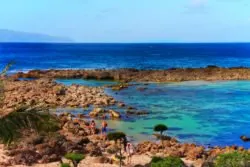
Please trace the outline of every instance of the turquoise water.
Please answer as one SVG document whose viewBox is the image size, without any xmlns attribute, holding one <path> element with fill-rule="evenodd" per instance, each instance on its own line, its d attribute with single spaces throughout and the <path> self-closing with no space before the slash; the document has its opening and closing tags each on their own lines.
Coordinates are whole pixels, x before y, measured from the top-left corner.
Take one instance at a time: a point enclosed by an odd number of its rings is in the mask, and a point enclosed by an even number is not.
<svg viewBox="0 0 250 167">
<path fill-rule="evenodd" d="M 136 107 L 139 110 L 145 110 L 150 112 L 150 114 L 146 116 L 127 116 L 123 115 L 123 120 L 119 121 L 108 121 L 110 129 L 113 129 L 123 131 L 129 136 L 133 136 L 133 140 L 152 140 L 153 127 L 155 124 L 162 123 L 166 124 L 169 128 L 166 134 L 176 137 L 183 142 L 193 142 L 207 146 L 213 146 L 217 145 L 222 146 L 235 144 L 250 148 L 250 144 L 242 142 L 239 137 L 242 135 L 246 135 L 250 136 L 250 81 L 230 81 L 212 82 L 195 81 L 191 82 L 171 83 L 159 84 L 153 83 L 146 85 L 135 86 L 116 92 L 106 88 L 106 93 L 112 96 L 130 106 Z M 82 112 L 86 113 L 90 110 L 80 110 L 74 112 Z M 114 107 L 117 110 L 124 113 L 125 110 Z M 142 91 L 137 89 L 140 87 L 145 87 L 146 89 Z"/>
<path fill-rule="evenodd" d="M 105 86 L 114 84 L 117 82 L 105 80 L 93 80 L 77 79 L 57 79 L 56 82 L 59 83 L 63 84 L 67 86 L 69 86 L 73 84 L 75 84 L 96 87 L 101 86 Z"/>
</svg>

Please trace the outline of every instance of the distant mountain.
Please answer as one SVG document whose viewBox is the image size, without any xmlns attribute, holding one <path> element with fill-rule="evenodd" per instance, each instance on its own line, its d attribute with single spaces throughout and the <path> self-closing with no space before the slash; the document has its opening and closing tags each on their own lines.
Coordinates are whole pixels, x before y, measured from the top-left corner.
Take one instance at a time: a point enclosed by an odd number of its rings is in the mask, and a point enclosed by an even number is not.
<svg viewBox="0 0 250 167">
<path fill-rule="evenodd" d="M 20 32 L 11 30 L 1 29 L 0 30 L 0 42 L 36 42 L 41 42 L 41 43 L 45 42 L 58 43 L 72 42 L 74 41 L 69 38 L 61 37 L 52 36 L 43 34 L 34 33 Z"/>
</svg>

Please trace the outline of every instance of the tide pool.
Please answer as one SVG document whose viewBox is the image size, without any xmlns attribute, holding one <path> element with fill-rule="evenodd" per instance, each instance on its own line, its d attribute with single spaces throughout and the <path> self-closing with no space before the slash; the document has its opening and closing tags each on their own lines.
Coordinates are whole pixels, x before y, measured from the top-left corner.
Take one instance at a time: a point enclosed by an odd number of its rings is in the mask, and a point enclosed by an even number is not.
<svg viewBox="0 0 250 167">
<path fill-rule="evenodd" d="M 138 86 L 132 86 L 127 89 L 124 89 L 120 91 L 113 91 L 108 88 L 104 91 L 109 95 L 113 96 L 116 100 L 124 102 L 128 106 L 132 106 L 139 110 L 145 110 L 150 112 L 150 114 L 143 116 L 129 116 L 122 120 L 108 120 L 109 128 L 125 132 L 129 136 L 133 137 L 135 141 L 152 140 L 153 126 L 160 123 L 166 124 L 169 128 L 166 134 L 177 138 L 182 142 L 190 142 L 208 146 L 240 145 L 250 149 L 250 143 L 245 143 L 240 140 L 240 135 L 246 135 L 250 137 L 250 81 L 219 81 L 215 82 L 193 81 L 192 82 L 170 83 L 160 83 L 162 84 L 151 83 L 146 85 L 142 84 Z M 80 109 L 77 111 L 72 111 L 76 113 L 83 112 L 87 113 L 90 109 L 85 110 Z M 112 107 L 117 110 L 123 113 L 127 110 L 116 107 Z"/>
<path fill-rule="evenodd" d="M 59 83 L 63 84 L 67 86 L 69 86 L 73 84 L 83 85 L 88 86 L 92 86 L 96 87 L 101 86 L 105 86 L 115 84 L 118 82 L 106 80 L 94 80 L 78 79 L 56 79 L 56 82 Z"/>
</svg>

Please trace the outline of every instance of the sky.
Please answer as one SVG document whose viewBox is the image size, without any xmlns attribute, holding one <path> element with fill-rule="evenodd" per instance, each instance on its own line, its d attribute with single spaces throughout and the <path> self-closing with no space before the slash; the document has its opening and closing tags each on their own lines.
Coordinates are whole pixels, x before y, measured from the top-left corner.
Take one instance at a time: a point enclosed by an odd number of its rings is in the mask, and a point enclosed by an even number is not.
<svg viewBox="0 0 250 167">
<path fill-rule="evenodd" d="M 0 0 L 0 29 L 8 29 L 17 31 L 39 33 L 57 36 L 68 37 L 77 42 L 250 42 L 250 0 Z"/>
</svg>

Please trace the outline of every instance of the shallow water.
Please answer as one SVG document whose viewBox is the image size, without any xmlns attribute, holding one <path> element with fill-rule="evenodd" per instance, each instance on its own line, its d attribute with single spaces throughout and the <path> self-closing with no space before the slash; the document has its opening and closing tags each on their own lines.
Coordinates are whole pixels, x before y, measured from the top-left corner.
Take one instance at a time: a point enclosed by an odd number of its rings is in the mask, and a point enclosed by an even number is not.
<svg viewBox="0 0 250 167">
<path fill-rule="evenodd" d="M 56 79 L 56 82 L 59 83 L 63 84 L 67 86 L 69 86 L 73 84 L 83 85 L 88 86 L 98 87 L 99 86 L 105 86 L 115 84 L 118 82 L 106 80 L 93 80 L 77 79 Z"/>
<path fill-rule="evenodd" d="M 235 144 L 250 148 L 250 144 L 244 143 L 238 138 L 242 135 L 246 135 L 250 136 L 250 81 L 229 81 L 213 82 L 194 81 L 190 82 L 172 83 L 159 84 L 153 83 L 146 85 L 135 86 L 116 92 L 106 88 L 106 93 L 112 96 L 130 106 L 136 107 L 139 110 L 145 110 L 150 112 L 150 114 L 146 116 L 131 116 L 122 121 L 109 121 L 109 128 L 123 131 L 136 140 L 144 140 L 153 139 L 152 135 L 153 131 L 153 126 L 159 123 L 164 123 L 170 128 L 166 133 L 169 135 L 176 137 L 181 141 L 186 142 L 194 142 L 198 144 L 215 146 L 216 145 L 222 146 Z M 87 113 L 90 109 L 88 110 L 77 110 L 74 112 L 83 112 Z M 138 90 L 138 87 L 145 87 L 145 90 Z M 114 108 L 121 112 L 126 111 L 123 109 Z"/>
</svg>

